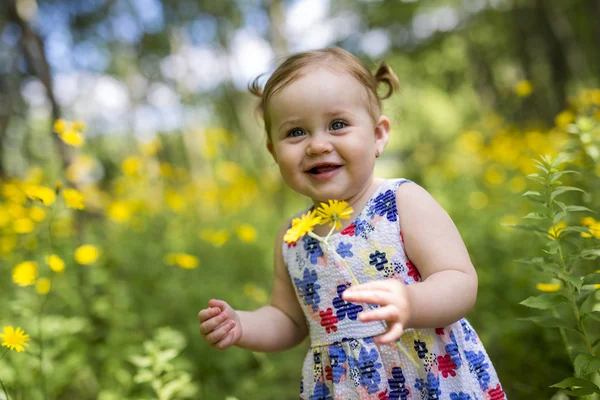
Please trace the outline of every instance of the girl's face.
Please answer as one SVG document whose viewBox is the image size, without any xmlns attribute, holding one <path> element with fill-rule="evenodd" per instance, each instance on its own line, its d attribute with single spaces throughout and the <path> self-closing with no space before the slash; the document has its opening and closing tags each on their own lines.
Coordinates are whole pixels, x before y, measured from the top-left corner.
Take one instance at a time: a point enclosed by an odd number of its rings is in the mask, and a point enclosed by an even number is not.
<svg viewBox="0 0 600 400">
<path fill-rule="evenodd" d="M 387 142 L 390 128 L 389 118 L 382 116 L 374 123 L 367 107 L 368 98 L 365 88 L 350 74 L 317 67 L 310 70 L 293 82 L 273 95 L 268 104 L 271 126 L 267 147 L 278 165 L 284 181 L 295 191 L 311 198 L 315 204 L 331 199 L 344 200 L 354 204 L 367 194 L 373 182 L 373 170 L 377 151 L 381 153 Z"/>
</svg>

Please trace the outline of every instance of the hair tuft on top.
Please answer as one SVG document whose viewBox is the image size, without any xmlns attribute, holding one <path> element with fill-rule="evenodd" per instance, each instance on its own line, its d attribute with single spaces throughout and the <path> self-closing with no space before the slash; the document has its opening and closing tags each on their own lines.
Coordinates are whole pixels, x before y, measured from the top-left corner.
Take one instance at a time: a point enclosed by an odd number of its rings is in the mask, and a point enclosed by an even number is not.
<svg viewBox="0 0 600 400">
<path fill-rule="evenodd" d="M 349 74 L 354 77 L 365 90 L 368 103 L 369 112 L 374 121 L 381 114 L 381 100 L 389 98 L 399 87 L 398 79 L 389 66 L 385 62 L 381 62 L 375 74 L 358 58 L 349 52 L 338 47 L 332 47 L 323 49 L 300 52 L 291 55 L 283 61 L 268 79 L 262 90 L 258 81 L 264 74 L 259 76 L 252 80 L 248 87 L 250 93 L 260 98 L 260 103 L 257 109 L 263 116 L 267 136 L 270 137 L 270 120 L 268 106 L 269 101 L 272 96 L 302 76 L 309 68 L 322 67 L 329 68 Z M 377 92 L 380 83 L 386 84 L 388 90 L 384 96 L 379 96 Z"/>
</svg>

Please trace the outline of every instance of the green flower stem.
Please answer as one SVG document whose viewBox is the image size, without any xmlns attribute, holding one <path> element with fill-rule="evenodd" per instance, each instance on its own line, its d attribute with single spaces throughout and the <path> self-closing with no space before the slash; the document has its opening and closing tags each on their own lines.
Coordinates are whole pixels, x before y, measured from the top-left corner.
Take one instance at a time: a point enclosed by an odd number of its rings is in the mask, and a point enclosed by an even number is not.
<svg viewBox="0 0 600 400">
<path fill-rule="evenodd" d="M 591 344 L 586 330 L 582 320 L 575 300 L 574 295 L 572 288 L 572 284 L 570 282 L 566 282 L 567 289 L 568 293 L 569 302 L 571 306 L 573 312 L 576 318 L 580 331 L 584 338 L 585 343 L 591 355 L 595 356 L 593 348 Z M 564 260 L 562 249 L 559 241 L 558 243 L 558 254 L 561 267 L 565 273 L 568 273 Z"/>
<path fill-rule="evenodd" d="M 323 241 L 325 244 L 332 233 L 333 233 L 336 227 L 338 220 L 337 216 L 334 216 L 334 219 L 333 224 L 331 229 Z"/>
<path fill-rule="evenodd" d="M 569 348 L 568 340 L 566 334 L 565 328 L 559 327 L 559 331 L 564 345 L 568 356 L 572 365 L 574 366 L 574 359 Z M 560 319 L 560 315 L 556 309 L 557 308 L 552 308 L 553 315 L 557 318 Z"/>
<path fill-rule="evenodd" d="M 1 385 L 4 392 L 5 396 L 7 400 L 11 400 L 10 399 L 8 395 L 7 391 L 1 379 L 0 381 L 0 385 Z"/>
<path fill-rule="evenodd" d="M 0 359 L 1 361 L 8 352 L 9 350 L 9 348 L 7 347 L 0 357 Z"/>
<path fill-rule="evenodd" d="M 307 235 L 317 240 L 323 244 L 334 256 L 337 254 L 326 241 L 329 235 L 324 239 L 318 235 L 311 231 Z M 414 358 L 400 343 L 401 342 L 396 341 L 395 343 L 399 349 L 411 362 L 416 368 L 418 368 L 418 364 Z M 343 258 L 340 258 L 345 267 L 347 271 L 350 275 L 354 285 L 359 285 L 360 282 L 353 273 Z M 335 227 L 335 222 L 332 228 L 331 233 Z M 387 329 L 386 323 L 382 321 L 382 322 Z"/>
</svg>

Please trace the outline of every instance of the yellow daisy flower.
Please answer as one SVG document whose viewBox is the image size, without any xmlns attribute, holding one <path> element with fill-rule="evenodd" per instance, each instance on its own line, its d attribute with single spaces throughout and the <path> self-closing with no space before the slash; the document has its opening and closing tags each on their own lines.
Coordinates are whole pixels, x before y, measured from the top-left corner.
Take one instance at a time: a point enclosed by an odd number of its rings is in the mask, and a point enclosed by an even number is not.
<svg viewBox="0 0 600 400">
<path fill-rule="evenodd" d="M 554 240 L 556 240 L 567 226 L 567 225 L 564 221 L 560 221 L 555 225 L 550 227 L 548 231 L 548 238 Z"/>
<path fill-rule="evenodd" d="M 81 147 L 84 143 L 85 140 L 81 132 L 86 129 L 85 123 L 80 121 L 70 122 L 62 119 L 58 119 L 53 125 L 53 129 L 58 135 L 63 142 L 74 147 Z"/>
<path fill-rule="evenodd" d="M 292 221 L 292 227 L 288 229 L 284 236 L 284 241 L 288 243 L 292 243 L 297 241 L 300 238 L 313 230 L 315 225 L 321 224 L 321 217 L 317 215 L 316 209 L 312 211 L 309 211 L 301 216 L 300 218 L 294 218 Z"/>
<path fill-rule="evenodd" d="M 317 210 L 317 214 L 321 217 L 321 224 L 329 223 L 329 226 L 333 226 L 335 223 L 335 229 L 340 229 L 342 226 L 341 219 L 349 219 L 353 212 L 353 209 L 346 201 L 330 200 L 329 199 L 328 204 L 322 202 L 321 205 Z"/>
<path fill-rule="evenodd" d="M 74 209 L 83 210 L 85 207 L 84 201 L 84 197 L 82 193 L 75 189 L 64 189 L 62 192 L 63 196 L 68 207 Z"/>
<path fill-rule="evenodd" d="M 50 268 L 53 271 L 59 273 L 64 271 L 65 265 L 64 261 L 58 256 L 54 254 L 53 254 L 46 257 L 46 263 Z"/>
<path fill-rule="evenodd" d="M 237 229 L 237 234 L 240 240 L 245 243 L 250 243 L 255 241 L 257 236 L 257 232 L 255 228 L 253 226 L 246 224 L 242 224 L 244 225 L 240 225 Z"/>
<path fill-rule="evenodd" d="M 514 88 L 515 93 L 520 97 L 526 97 L 530 96 L 533 92 L 534 88 L 531 82 L 527 80 L 522 80 L 517 83 Z"/>
<path fill-rule="evenodd" d="M 33 285 L 38 275 L 38 267 L 36 262 L 30 261 L 26 261 L 16 265 L 13 269 L 12 275 L 13 279 L 13 282 L 23 287 Z"/>
<path fill-rule="evenodd" d="M 15 350 L 18 352 L 22 352 L 25 350 L 24 347 L 29 347 L 29 343 L 25 343 L 30 340 L 30 336 L 24 332 L 21 328 L 17 327 L 15 331 L 14 326 L 4 326 L 4 330 L 3 333 L 0 333 L 0 337 L 2 340 L 2 346 L 7 347 L 11 350 Z"/>
<path fill-rule="evenodd" d="M 76 261 L 80 264 L 87 265 L 92 263 L 96 261 L 100 255 L 100 250 L 95 246 L 86 244 L 81 246 L 76 249 L 74 257 Z"/>
<path fill-rule="evenodd" d="M 549 292 L 547 293 L 554 292 L 560 290 L 561 286 L 560 284 L 556 283 L 540 283 L 536 284 L 536 289 L 541 291 L 544 292 Z"/>
<path fill-rule="evenodd" d="M 176 265 L 184 269 L 193 269 L 197 267 L 199 263 L 199 259 L 192 255 L 184 253 L 169 253 L 165 258 L 166 263 L 170 265 Z"/>
<path fill-rule="evenodd" d="M 56 196 L 55 195 L 55 191 L 49 188 L 42 186 L 34 185 L 30 185 L 25 188 L 25 192 L 28 197 L 32 200 L 37 201 L 41 201 L 45 206 L 49 206 L 53 204 L 55 200 Z"/>
</svg>

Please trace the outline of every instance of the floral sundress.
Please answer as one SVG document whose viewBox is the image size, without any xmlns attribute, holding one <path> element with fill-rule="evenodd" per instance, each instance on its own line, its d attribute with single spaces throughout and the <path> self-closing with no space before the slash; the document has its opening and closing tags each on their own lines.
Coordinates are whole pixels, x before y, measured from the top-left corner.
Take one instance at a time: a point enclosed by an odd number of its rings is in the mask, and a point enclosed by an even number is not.
<svg viewBox="0 0 600 400">
<path fill-rule="evenodd" d="M 386 325 L 383 321 L 361 322 L 356 315 L 367 307 L 376 306 L 343 301 L 341 294 L 356 278 L 360 283 L 387 278 L 397 279 L 408 285 L 418 282 L 421 275 L 405 254 L 396 204 L 396 191 L 401 184 L 411 181 L 404 179 L 385 180 L 371 197 L 352 224 L 340 232 L 334 233 L 328 239 L 329 246 L 337 253 L 332 254 L 315 239 L 306 235 L 294 243 L 283 243 L 283 256 L 299 302 L 303 309 L 309 327 L 311 348 L 304 359 L 300 389 L 300 400 L 351 400 L 355 399 L 390 400 L 422 399 L 433 400 L 501 400 L 506 398 L 493 366 L 478 336 L 467 320 L 463 319 L 448 326 L 434 329 L 407 329 L 396 344 L 376 345 L 372 338 L 386 331 Z"/>
</svg>

